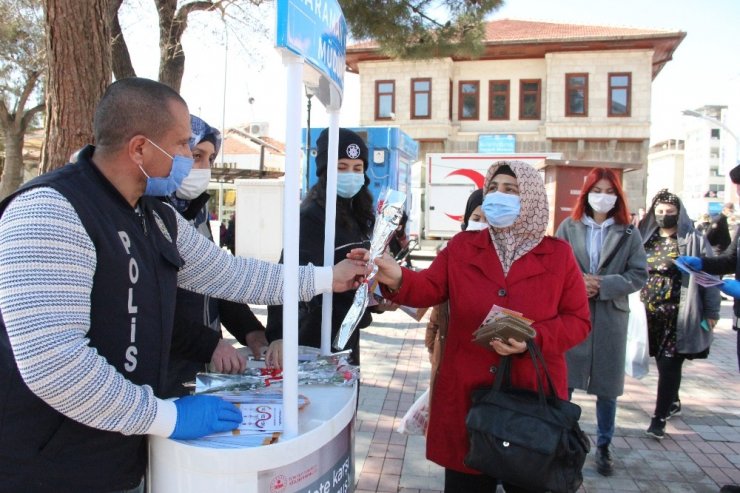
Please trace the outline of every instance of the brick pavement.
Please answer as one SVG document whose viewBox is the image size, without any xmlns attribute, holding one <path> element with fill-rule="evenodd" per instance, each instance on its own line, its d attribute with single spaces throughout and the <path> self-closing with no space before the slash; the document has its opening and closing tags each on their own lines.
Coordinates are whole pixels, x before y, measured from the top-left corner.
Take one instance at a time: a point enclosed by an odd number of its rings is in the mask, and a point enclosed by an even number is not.
<svg viewBox="0 0 740 493">
<path fill-rule="evenodd" d="M 740 384 L 735 351 L 735 334 L 730 327 L 731 303 L 723 301 L 722 318 L 715 331 L 715 339 L 709 359 L 685 362 L 681 390 L 683 414 L 669 421 L 666 438 L 659 442 L 644 435 L 654 406 L 657 375 L 653 365 L 648 376 L 641 380 L 627 378 L 624 395 L 619 400 L 616 431 L 613 447 L 616 472 L 611 478 L 597 475 L 591 452 L 584 469 L 584 492 L 638 491 L 645 492 L 717 492 L 721 485 L 731 482 L 740 483 Z M 374 323 L 362 332 L 362 381 L 356 427 L 356 493 L 438 493 L 444 488 L 442 468 L 424 459 L 424 437 L 401 435 L 395 431 L 400 419 L 415 399 L 428 386 L 430 366 L 423 344 L 425 321 L 416 322 L 401 311 L 374 316 Z M 576 391 L 573 400 L 584 408 L 580 426 L 594 439 L 595 424 L 594 397 Z"/>
</svg>

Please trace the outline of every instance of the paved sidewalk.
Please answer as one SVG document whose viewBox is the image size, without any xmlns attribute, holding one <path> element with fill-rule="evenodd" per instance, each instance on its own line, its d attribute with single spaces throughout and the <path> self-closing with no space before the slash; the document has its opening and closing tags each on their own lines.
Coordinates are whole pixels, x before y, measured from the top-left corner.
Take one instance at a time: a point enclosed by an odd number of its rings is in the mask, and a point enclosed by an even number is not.
<svg viewBox="0 0 740 493">
<path fill-rule="evenodd" d="M 683 407 L 682 415 L 669 420 L 666 439 L 659 442 L 644 435 L 654 408 L 657 380 L 656 369 L 651 365 L 650 374 L 640 381 L 627 377 L 624 396 L 619 399 L 616 436 L 613 442 L 616 472 L 611 478 L 605 478 L 596 473 L 592 452 L 587 460 L 584 470 L 584 485 L 580 490 L 588 492 L 631 491 L 654 492 L 717 492 L 722 484 L 740 484 L 740 377 L 735 350 L 736 338 L 730 327 L 731 302 L 723 302 L 722 318 L 715 331 L 715 339 L 709 359 L 685 362 L 680 395 Z M 420 323 L 399 311 L 374 316 L 373 324 L 362 331 L 362 381 L 356 427 L 356 493 L 382 492 L 433 493 L 443 491 L 443 469 L 425 459 L 425 441 L 423 437 L 401 435 L 395 431 L 400 419 L 415 399 L 428 386 L 430 367 L 423 343 L 426 318 Z M 583 407 L 581 426 L 594 442 L 595 423 L 594 398 L 577 391 L 573 400 Z"/>
</svg>

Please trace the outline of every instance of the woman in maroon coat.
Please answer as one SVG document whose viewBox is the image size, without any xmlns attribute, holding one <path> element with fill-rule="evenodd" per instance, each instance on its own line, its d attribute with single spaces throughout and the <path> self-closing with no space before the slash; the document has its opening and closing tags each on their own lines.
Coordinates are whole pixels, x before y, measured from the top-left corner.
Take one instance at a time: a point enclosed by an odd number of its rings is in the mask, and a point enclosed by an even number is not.
<svg viewBox="0 0 740 493">
<path fill-rule="evenodd" d="M 427 440 L 427 458 L 446 468 L 444 492 L 495 492 L 496 480 L 464 466 L 463 460 L 469 448 L 465 418 L 471 404 L 471 393 L 473 389 L 493 385 L 491 366 L 498 366 L 501 356 L 512 355 L 512 385 L 517 387 L 536 390 L 536 378 L 531 359 L 525 354 L 526 344 L 513 340 L 492 342 L 490 351 L 472 343 L 472 336 L 494 304 L 516 311 L 533 320 L 537 334 L 535 341 L 542 351 L 560 399 L 568 399 L 565 352 L 586 338 L 590 330 L 588 301 L 582 276 L 569 245 L 561 240 L 545 236 L 548 219 L 547 199 L 542 179 L 535 169 L 519 160 L 493 163 L 485 180 L 483 210 L 490 226 L 487 230 L 463 232 L 452 238 L 427 270 L 416 272 L 400 267 L 387 255 L 377 260 L 379 271 L 377 276 L 387 297 L 398 303 L 416 307 L 434 306 L 449 299 L 450 313 L 447 341 L 433 392 Z M 505 485 L 507 492 L 522 491 L 511 485 Z"/>
</svg>

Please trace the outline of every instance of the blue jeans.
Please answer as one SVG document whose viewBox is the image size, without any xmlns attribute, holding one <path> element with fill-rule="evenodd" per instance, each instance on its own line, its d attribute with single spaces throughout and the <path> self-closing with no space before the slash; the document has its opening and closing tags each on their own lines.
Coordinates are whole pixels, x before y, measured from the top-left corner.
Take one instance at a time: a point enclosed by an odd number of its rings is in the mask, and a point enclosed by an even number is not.
<svg viewBox="0 0 740 493">
<path fill-rule="evenodd" d="M 604 396 L 597 396 L 596 408 L 597 428 L 597 447 L 602 446 L 607 446 L 610 444 L 615 431 L 615 419 L 616 415 L 617 399 Z M 568 394 L 569 400 L 572 400 L 573 388 L 568 388 Z"/>
<path fill-rule="evenodd" d="M 603 396 L 597 396 L 596 406 L 597 428 L 597 447 L 610 444 L 615 431 L 615 422 L 617 403 L 617 399 Z"/>
</svg>

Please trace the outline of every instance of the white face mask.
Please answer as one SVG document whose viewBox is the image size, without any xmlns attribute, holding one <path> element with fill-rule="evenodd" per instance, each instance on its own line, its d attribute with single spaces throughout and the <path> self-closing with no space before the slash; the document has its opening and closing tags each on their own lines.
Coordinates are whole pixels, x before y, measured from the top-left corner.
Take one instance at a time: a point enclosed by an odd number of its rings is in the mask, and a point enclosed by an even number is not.
<svg viewBox="0 0 740 493">
<path fill-rule="evenodd" d="M 588 193 L 588 202 L 591 207 L 595 212 L 602 213 L 607 213 L 612 210 L 617 200 L 617 196 L 612 194 L 598 193 Z"/>
<path fill-rule="evenodd" d="M 466 229 L 466 231 L 477 231 L 484 230 L 488 228 L 488 224 L 484 222 L 469 220 Z"/>
<path fill-rule="evenodd" d="M 193 200 L 207 190 L 211 177 L 211 169 L 192 169 L 188 175 L 184 179 L 181 185 L 176 191 L 177 197 L 188 200 Z"/>
</svg>

